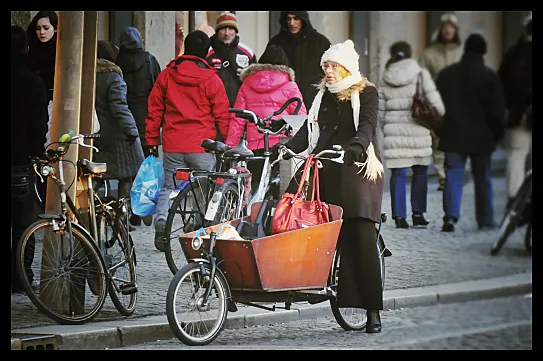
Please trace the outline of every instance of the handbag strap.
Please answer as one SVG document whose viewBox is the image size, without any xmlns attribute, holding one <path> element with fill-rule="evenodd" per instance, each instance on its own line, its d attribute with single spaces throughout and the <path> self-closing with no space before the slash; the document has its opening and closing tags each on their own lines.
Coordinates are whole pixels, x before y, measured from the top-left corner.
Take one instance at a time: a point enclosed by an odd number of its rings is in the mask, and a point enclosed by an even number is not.
<svg viewBox="0 0 543 361">
<path fill-rule="evenodd" d="M 422 72 L 423 71 L 419 72 L 417 81 L 416 92 L 419 97 L 421 97 L 425 95 L 424 90 L 422 83 Z"/>
<path fill-rule="evenodd" d="M 313 160 L 314 154 L 310 154 L 307 159 L 304 168 L 300 182 L 297 193 L 296 194 L 294 198 L 298 198 L 301 193 L 309 171 L 310 171 Z"/>
</svg>

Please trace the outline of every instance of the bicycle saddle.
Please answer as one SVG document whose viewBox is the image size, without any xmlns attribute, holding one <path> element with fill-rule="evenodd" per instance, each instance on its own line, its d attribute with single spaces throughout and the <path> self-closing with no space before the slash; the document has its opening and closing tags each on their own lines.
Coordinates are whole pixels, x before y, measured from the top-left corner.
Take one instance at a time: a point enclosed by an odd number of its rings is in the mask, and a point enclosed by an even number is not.
<svg viewBox="0 0 543 361">
<path fill-rule="evenodd" d="M 222 153 L 232 148 L 221 142 L 212 140 L 210 139 L 204 139 L 201 144 L 201 148 L 202 147 L 208 151 L 214 151 Z"/>
<path fill-rule="evenodd" d="M 226 158 L 244 158 L 253 157 L 254 153 L 246 147 L 247 141 L 242 139 L 241 139 L 239 143 L 235 147 L 228 150 L 223 153 L 223 157 Z"/>
<path fill-rule="evenodd" d="M 78 161 L 79 164 L 84 174 L 92 173 L 97 174 L 105 173 L 107 170 L 107 164 L 105 163 L 100 163 L 92 162 L 88 160 L 83 158 Z"/>
</svg>

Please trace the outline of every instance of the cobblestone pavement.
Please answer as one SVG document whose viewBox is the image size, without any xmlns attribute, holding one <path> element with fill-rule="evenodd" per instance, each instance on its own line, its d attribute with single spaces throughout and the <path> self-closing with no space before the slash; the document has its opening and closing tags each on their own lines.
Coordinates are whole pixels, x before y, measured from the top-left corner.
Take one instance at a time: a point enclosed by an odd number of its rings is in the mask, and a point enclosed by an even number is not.
<svg viewBox="0 0 543 361">
<path fill-rule="evenodd" d="M 233 349 L 251 350 L 270 349 L 298 350 L 303 349 L 385 349 L 404 350 L 409 349 L 438 350 L 532 350 L 532 297 L 518 296 L 477 301 L 393 310 L 381 311 L 382 330 L 381 334 L 367 334 L 363 331 L 344 331 L 332 317 L 326 317 L 296 321 L 280 324 L 258 326 L 235 330 L 225 330 L 209 345 L 197 348 L 184 345 L 177 338 L 118 348 L 122 350 L 133 350 L 196 349 L 200 350 Z"/>
<path fill-rule="evenodd" d="M 385 192 L 382 209 L 388 213 L 389 221 L 383 225 L 383 237 L 393 256 L 386 258 L 386 278 L 385 289 L 389 290 L 433 285 L 496 277 L 532 271 L 532 255 L 525 252 L 523 245 L 523 229 L 517 230 L 507 242 L 498 256 L 490 256 L 489 252 L 497 231 L 478 231 L 474 214 L 474 183 L 468 183 L 464 188 L 461 216 L 454 233 L 441 233 L 442 219 L 442 192 L 437 191 L 437 181 L 431 179 L 429 183 L 427 218 L 432 222 L 427 228 L 396 229 L 394 222 L 391 218 L 390 193 Z M 153 239 L 154 232 L 152 227 L 140 226 L 133 234 L 137 255 L 138 306 L 133 317 L 165 314 L 165 303 L 168 286 L 173 276 L 167 266 L 164 254 L 155 250 Z M 24 294 L 11 294 L 11 329 L 54 324 L 50 319 L 39 313 Z M 495 221 L 500 222 L 505 206 L 505 178 L 497 175 L 494 179 L 494 197 Z M 94 321 L 122 318 L 109 299 Z M 406 192 L 410 195 L 410 186 Z M 407 220 L 411 224 L 410 215 Z"/>
</svg>

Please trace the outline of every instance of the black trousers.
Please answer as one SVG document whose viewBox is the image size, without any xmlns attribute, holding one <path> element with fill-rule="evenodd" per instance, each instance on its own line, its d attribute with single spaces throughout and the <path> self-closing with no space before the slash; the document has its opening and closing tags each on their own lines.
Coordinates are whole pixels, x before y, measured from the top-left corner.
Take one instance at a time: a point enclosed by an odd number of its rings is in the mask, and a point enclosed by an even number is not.
<svg viewBox="0 0 543 361">
<path fill-rule="evenodd" d="M 351 218 L 343 220 L 338 241 L 338 246 L 340 250 L 340 264 L 337 294 L 337 303 L 339 307 L 345 307 L 362 308 L 368 310 L 383 310 L 383 291 L 381 273 L 381 266 L 378 246 L 376 241 L 377 231 L 375 222 L 364 218 Z"/>
<path fill-rule="evenodd" d="M 21 236 L 28 226 L 37 220 L 39 209 L 34 187 L 34 178 L 33 173 L 30 167 L 12 167 L 11 170 L 11 286 L 13 290 L 21 290 L 21 285 L 16 267 L 16 250 L 20 240 Z M 32 280 L 32 272 L 30 268 L 33 259 L 34 251 L 34 240 L 31 239 L 26 250 L 25 259 L 25 264 L 27 269 L 27 273 L 30 283 Z"/>
</svg>

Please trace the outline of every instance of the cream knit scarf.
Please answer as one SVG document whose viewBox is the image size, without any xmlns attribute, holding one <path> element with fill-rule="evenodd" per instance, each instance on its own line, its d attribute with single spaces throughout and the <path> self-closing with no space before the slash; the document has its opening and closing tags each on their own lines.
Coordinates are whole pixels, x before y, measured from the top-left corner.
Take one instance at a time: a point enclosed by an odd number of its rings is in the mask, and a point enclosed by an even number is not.
<svg viewBox="0 0 543 361">
<path fill-rule="evenodd" d="M 313 151 L 317 144 L 320 134 L 317 117 L 324 92 L 321 88 L 315 97 L 308 113 L 308 119 L 307 123 L 308 127 L 308 154 Z M 364 177 L 370 180 L 374 181 L 383 174 L 383 166 L 376 156 L 372 142 L 371 141 L 366 151 L 367 157 L 366 162 L 355 162 L 354 164 L 360 168 L 358 175 L 365 169 Z M 333 84 L 326 83 L 326 86 L 331 93 L 336 94 L 348 89 L 363 80 L 359 72 L 346 77 Z M 353 117 L 355 130 L 357 130 L 359 123 L 360 104 L 359 91 L 352 89 L 351 94 L 351 101 L 353 112 Z"/>
</svg>

